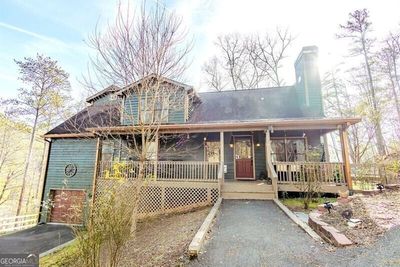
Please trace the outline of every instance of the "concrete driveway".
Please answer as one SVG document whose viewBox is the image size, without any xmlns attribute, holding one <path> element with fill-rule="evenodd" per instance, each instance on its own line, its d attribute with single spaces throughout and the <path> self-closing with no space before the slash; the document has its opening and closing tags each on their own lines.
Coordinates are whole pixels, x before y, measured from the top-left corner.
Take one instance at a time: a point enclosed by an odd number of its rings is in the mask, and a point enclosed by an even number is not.
<svg viewBox="0 0 400 267">
<path fill-rule="evenodd" d="M 315 241 L 293 222 L 271 201 L 252 201 L 224 200 L 219 214 L 209 239 L 205 245 L 201 254 L 191 262 L 191 266 L 385 266 L 389 265 L 394 266 L 400 265 L 400 252 L 398 248 L 400 241 L 400 229 L 395 229 L 387 233 L 385 238 L 381 239 L 371 247 L 360 248 L 356 247 L 340 249 L 334 248 L 326 244 L 321 244 Z"/>
<path fill-rule="evenodd" d="M 38 225 L 34 227 L 14 233 L 2 236 L 0 236 L 0 253 L 31 253 L 40 254 L 49 250 L 57 246 L 65 243 L 73 239 L 74 237 L 72 230 L 70 227 L 64 225 L 46 224 Z"/>
</svg>

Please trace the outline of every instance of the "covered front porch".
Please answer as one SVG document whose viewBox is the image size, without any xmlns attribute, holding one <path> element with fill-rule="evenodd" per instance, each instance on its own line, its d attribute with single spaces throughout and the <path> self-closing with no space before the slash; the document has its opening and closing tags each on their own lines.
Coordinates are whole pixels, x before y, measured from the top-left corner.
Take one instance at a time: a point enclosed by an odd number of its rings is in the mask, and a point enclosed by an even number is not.
<svg viewBox="0 0 400 267">
<path fill-rule="evenodd" d="M 351 187 L 350 166 L 348 151 L 347 127 L 357 120 L 335 119 L 337 120 L 320 119 L 318 120 L 303 120 L 264 122 L 196 125 L 165 125 L 160 127 L 148 159 L 145 163 L 145 177 L 150 178 L 151 183 L 164 182 L 179 184 L 193 184 L 204 183 L 218 189 L 220 196 L 228 198 L 272 198 L 277 197 L 279 191 L 300 192 L 305 190 L 312 183 L 318 192 L 337 193 Z M 129 179 L 135 179 L 138 173 L 139 163 L 135 158 L 119 150 L 116 155 L 107 154 L 106 140 L 100 140 L 103 144 L 102 152 L 99 158 L 97 175 L 99 179 L 107 179 L 121 175 Z M 342 162 L 329 162 L 329 156 L 325 135 L 332 131 L 339 131 L 341 140 Z M 129 136 L 123 127 L 114 127 L 109 133 L 129 142 Z"/>
</svg>

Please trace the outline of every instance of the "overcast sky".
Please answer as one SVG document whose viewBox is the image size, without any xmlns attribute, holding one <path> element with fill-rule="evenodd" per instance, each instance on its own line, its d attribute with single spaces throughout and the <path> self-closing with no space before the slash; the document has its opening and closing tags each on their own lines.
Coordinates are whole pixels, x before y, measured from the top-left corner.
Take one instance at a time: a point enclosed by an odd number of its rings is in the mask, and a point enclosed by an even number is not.
<svg viewBox="0 0 400 267">
<path fill-rule="evenodd" d="M 254 33 L 274 30 L 276 27 L 289 28 L 296 39 L 285 62 L 284 76 L 287 84 L 293 83 L 294 79 L 293 63 L 302 46 L 317 45 L 320 50 L 320 73 L 330 69 L 335 64 L 346 60 L 347 51 L 346 42 L 335 38 L 340 24 L 345 22 L 350 12 L 356 9 L 369 8 L 375 36 L 381 38 L 391 30 L 399 28 L 400 18 L 400 1 L 392 0 L 337 0 L 333 1 L 309 0 L 300 1 L 296 0 L 257 1 L 253 0 L 238 1 L 228 0 L 211 1 L 207 0 L 164 1 L 168 10 L 175 12 L 183 17 L 184 24 L 195 41 L 191 56 L 192 64 L 187 73 L 185 81 L 201 91 L 207 89 L 202 80 L 201 66 L 215 51 L 214 41 L 218 35 L 231 32 L 246 33 Z M 86 69 L 89 50 L 84 41 L 93 30 L 97 22 L 109 20 L 115 12 L 116 1 L 106 0 L 63 1 L 59 0 L 1 0 L 0 5 L 0 97 L 12 97 L 16 95 L 16 90 L 22 85 L 17 81 L 18 73 L 13 59 L 21 59 L 25 56 L 34 56 L 37 52 L 45 54 L 57 60 L 66 71 L 70 73 L 74 97 L 80 97 L 80 87 L 77 80 Z"/>
</svg>

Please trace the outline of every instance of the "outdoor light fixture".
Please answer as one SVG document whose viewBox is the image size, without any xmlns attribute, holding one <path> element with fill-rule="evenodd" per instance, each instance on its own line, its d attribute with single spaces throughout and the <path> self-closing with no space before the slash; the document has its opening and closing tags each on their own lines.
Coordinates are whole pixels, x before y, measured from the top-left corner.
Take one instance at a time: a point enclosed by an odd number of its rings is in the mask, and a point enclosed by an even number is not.
<svg viewBox="0 0 400 267">
<path fill-rule="evenodd" d="M 377 189 L 380 190 L 381 193 L 384 188 L 384 185 L 382 183 L 378 183 L 377 185 Z"/>
<path fill-rule="evenodd" d="M 260 143 L 257 143 L 256 146 L 259 147 L 260 147 Z"/>
<path fill-rule="evenodd" d="M 329 202 L 325 202 L 324 204 L 324 208 L 328 210 L 329 213 L 331 213 L 331 209 L 333 209 L 333 204 Z"/>
<path fill-rule="evenodd" d="M 233 147 L 233 139 L 232 134 L 230 138 L 230 143 L 229 145 L 232 149 Z"/>
</svg>

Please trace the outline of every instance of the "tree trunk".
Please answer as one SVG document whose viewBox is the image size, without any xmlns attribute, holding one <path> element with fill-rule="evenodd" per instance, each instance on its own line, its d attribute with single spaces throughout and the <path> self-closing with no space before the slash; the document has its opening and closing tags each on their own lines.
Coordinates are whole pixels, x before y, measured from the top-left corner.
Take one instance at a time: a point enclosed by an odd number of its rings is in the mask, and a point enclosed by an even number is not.
<svg viewBox="0 0 400 267">
<path fill-rule="evenodd" d="M 29 146 L 28 155 L 25 164 L 23 177 L 21 190 L 17 209 L 17 216 L 19 216 L 21 211 L 23 199 L 25 188 L 26 179 L 28 172 L 29 168 L 29 164 L 31 160 L 32 156 L 32 154 L 34 139 L 36 133 L 36 129 L 39 115 L 39 109 L 37 108 L 36 110 L 34 122 L 30 139 Z"/>
<path fill-rule="evenodd" d="M 371 96 L 372 102 L 374 126 L 375 126 L 375 134 L 377 145 L 378 153 L 381 157 L 382 156 L 386 155 L 386 151 L 384 139 L 382 132 L 380 115 L 379 117 L 378 115 L 378 111 L 376 95 L 375 89 L 373 81 L 372 74 L 370 66 L 368 59 L 368 55 L 365 42 L 366 42 L 364 38 L 360 41 L 362 42 L 362 47 L 364 59 L 367 71 L 368 78 L 368 82 Z"/>
<path fill-rule="evenodd" d="M 393 87 L 392 87 L 394 99 L 395 101 L 396 109 L 398 114 L 399 122 L 399 126 L 400 124 L 400 105 L 397 92 L 396 87 L 394 83 L 393 78 L 391 74 L 392 73 L 389 73 Z M 398 89 L 400 89 L 400 83 L 397 72 L 397 63 L 394 57 L 393 58 L 393 64 L 394 76 L 397 86 Z"/>
<path fill-rule="evenodd" d="M 36 200 L 39 194 L 39 191 L 42 183 L 41 182 L 43 168 L 43 164 L 47 164 L 44 161 L 46 153 L 46 141 L 45 141 L 43 146 L 41 158 L 40 165 L 40 169 L 39 173 L 38 182 L 34 198 Z M 48 125 L 46 131 L 47 133 L 50 129 L 52 124 L 52 118 L 51 113 L 50 113 L 48 121 Z"/>
</svg>

